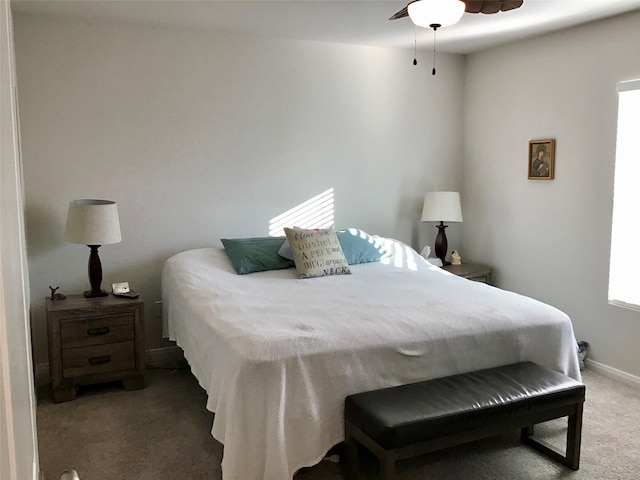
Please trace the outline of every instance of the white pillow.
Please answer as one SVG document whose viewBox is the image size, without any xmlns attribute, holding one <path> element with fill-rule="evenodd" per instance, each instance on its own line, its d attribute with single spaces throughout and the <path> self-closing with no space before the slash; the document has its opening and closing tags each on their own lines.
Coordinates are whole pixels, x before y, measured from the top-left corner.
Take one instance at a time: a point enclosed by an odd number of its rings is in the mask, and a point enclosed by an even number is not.
<svg viewBox="0 0 640 480">
<path fill-rule="evenodd" d="M 339 241 L 333 228 L 316 230 L 295 228 L 283 228 L 291 249 L 298 274 L 302 278 L 312 278 L 330 275 L 351 274 L 350 270 Z"/>
</svg>

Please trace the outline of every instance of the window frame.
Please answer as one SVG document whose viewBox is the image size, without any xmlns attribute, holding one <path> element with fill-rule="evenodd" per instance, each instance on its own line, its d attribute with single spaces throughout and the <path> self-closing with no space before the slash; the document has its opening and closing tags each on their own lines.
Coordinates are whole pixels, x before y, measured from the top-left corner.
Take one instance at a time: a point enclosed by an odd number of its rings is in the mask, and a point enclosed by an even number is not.
<svg viewBox="0 0 640 480">
<path fill-rule="evenodd" d="M 612 220 L 608 288 L 607 296 L 609 304 L 638 311 L 640 311 L 640 294 L 627 299 L 627 294 L 620 290 L 615 283 L 620 281 L 619 276 L 623 275 L 625 279 L 634 278 L 631 270 L 635 270 L 637 275 L 638 268 L 628 267 L 624 262 L 624 254 L 617 250 L 620 242 L 619 237 L 627 234 L 628 230 L 619 225 L 628 221 L 628 216 L 624 216 L 624 210 L 620 207 L 616 208 L 620 201 L 620 197 L 625 195 L 627 187 L 622 186 L 621 180 L 626 172 L 620 172 L 628 168 L 627 163 L 620 163 L 629 161 L 627 157 L 629 151 L 620 149 L 621 144 L 626 145 L 632 135 L 627 132 L 631 129 L 621 127 L 622 113 L 622 104 L 625 92 L 636 91 L 633 102 L 638 101 L 635 96 L 640 94 L 640 79 L 618 82 L 618 105 L 615 161 L 614 174 Z M 629 157 L 640 156 L 640 141 L 636 138 L 632 143 L 632 153 Z M 640 200 L 640 192 L 634 195 Z M 640 109 L 636 115 L 640 118 Z M 635 180 L 640 181 L 640 176 Z M 635 126 L 635 122 L 629 122 Z"/>
</svg>

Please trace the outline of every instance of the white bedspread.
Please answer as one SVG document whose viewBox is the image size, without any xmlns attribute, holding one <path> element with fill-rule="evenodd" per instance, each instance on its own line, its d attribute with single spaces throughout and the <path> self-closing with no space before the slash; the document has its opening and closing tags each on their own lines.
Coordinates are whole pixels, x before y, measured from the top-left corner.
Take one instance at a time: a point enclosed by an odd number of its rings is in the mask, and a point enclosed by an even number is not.
<svg viewBox="0 0 640 480">
<path fill-rule="evenodd" d="M 329 448 L 343 439 L 343 403 L 348 394 L 527 360 L 580 379 L 574 334 L 569 317 L 555 308 L 523 296 L 453 276 L 433 266 L 404 244 L 393 242 L 394 255 L 388 262 L 351 265 L 353 274 L 300 280 L 293 269 L 237 275 L 222 248 L 197 249 L 177 254 L 167 261 L 162 274 L 162 298 L 168 336 L 182 348 L 194 374 L 208 394 L 207 408 L 215 413 L 212 435 L 225 445 L 222 466 L 224 480 L 289 480 L 298 469 L 319 462 Z"/>
</svg>

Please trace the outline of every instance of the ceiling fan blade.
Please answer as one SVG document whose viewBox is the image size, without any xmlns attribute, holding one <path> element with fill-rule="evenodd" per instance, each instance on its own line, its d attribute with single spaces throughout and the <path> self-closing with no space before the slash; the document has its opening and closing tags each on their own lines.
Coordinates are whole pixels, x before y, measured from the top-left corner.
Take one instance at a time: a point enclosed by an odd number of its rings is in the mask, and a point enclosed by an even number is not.
<svg viewBox="0 0 640 480">
<path fill-rule="evenodd" d="M 390 20 L 393 20 L 406 17 L 408 16 L 408 6 L 405 6 L 404 8 L 397 12 L 392 16 L 388 19 Z"/>
<path fill-rule="evenodd" d="M 523 4 L 523 0 L 463 0 L 466 5 L 465 12 L 470 13 L 474 13 L 493 14 L 502 11 L 506 11 L 518 8 Z"/>
<path fill-rule="evenodd" d="M 523 4 L 523 0 L 461 0 L 466 4 L 465 12 L 470 13 L 474 13 L 493 14 L 502 11 L 507 11 L 519 8 Z M 402 9 L 389 18 L 389 20 L 393 20 L 403 18 L 408 16 L 408 6 Z"/>
<path fill-rule="evenodd" d="M 484 1 L 480 0 L 477 1 L 473 0 L 465 0 L 466 7 L 465 8 L 465 12 L 468 13 L 479 13 L 481 12 Z"/>
<path fill-rule="evenodd" d="M 507 0 L 509 1 L 504 1 L 503 4 L 501 11 L 508 11 L 510 10 L 519 8 L 523 4 L 523 0 Z"/>
<path fill-rule="evenodd" d="M 466 7 L 465 10 L 468 13 L 484 13 L 486 14 L 499 12 L 501 7 L 502 1 L 494 1 L 472 0 L 465 0 Z"/>
</svg>

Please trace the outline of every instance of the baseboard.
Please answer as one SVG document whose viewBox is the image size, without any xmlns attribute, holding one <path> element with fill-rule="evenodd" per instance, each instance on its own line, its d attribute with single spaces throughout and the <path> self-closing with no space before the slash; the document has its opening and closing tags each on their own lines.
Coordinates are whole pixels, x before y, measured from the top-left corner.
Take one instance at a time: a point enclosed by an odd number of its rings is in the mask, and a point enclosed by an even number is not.
<svg viewBox="0 0 640 480">
<path fill-rule="evenodd" d="M 184 357 L 182 349 L 176 346 L 149 349 L 145 351 L 145 361 L 147 368 L 185 368 L 188 364 Z M 47 385 L 51 383 L 49 368 L 49 362 L 36 364 L 36 369 L 35 376 L 36 386 L 40 386 Z"/>
<path fill-rule="evenodd" d="M 640 387 L 640 377 L 631 374 L 587 358 L 585 362 L 586 367 L 607 377 L 635 387 Z"/>
</svg>

